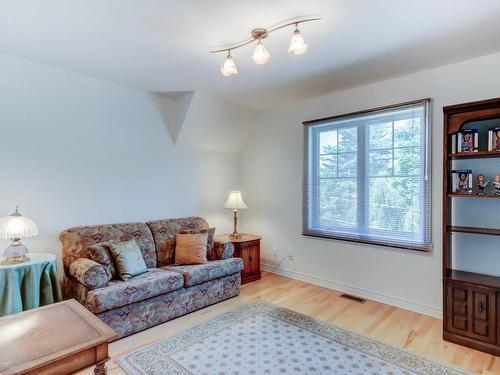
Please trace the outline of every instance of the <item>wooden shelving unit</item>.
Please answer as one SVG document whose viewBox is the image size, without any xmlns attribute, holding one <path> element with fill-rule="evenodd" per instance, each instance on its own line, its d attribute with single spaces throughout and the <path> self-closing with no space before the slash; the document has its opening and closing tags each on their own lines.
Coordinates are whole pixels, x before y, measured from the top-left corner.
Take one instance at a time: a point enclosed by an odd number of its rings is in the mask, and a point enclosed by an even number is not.
<svg viewBox="0 0 500 375">
<path fill-rule="evenodd" d="M 487 288 L 491 288 L 492 287 L 500 289 L 500 277 L 469 272 L 465 271 L 456 270 L 450 269 L 446 269 L 446 280 L 453 282 L 458 282 L 465 283 L 469 284 L 473 286 L 483 286 Z"/>
<path fill-rule="evenodd" d="M 485 120 L 500 119 L 500 98 L 444 107 L 444 135 L 443 182 L 443 310 L 444 314 L 443 325 L 443 339 L 495 355 L 500 357 L 500 277 L 454 269 L 452 260 L 453 248 L 452 236 L 455 232 L 470 235 L 500 236 L 500 229 L 474 226 L 458 226 L 453 224 L 453 205 L 461 203 L 455 199 L 474 199 L 479 205 L 482 199 L 490 200 L 491 209 L 500 210 L 500 201 L 495 201 L 500 195 L 459 194 L 451 192 L 450 183 L 450 171 L 454 160 L 467 160 L 481 158 L 491 158 L 498 162 L 498 169 L 500 173 L 500 153 L 482 150 L 475 152 L 450 153 L 450 146 L 451 136 L 460 131 L 465 124 L 472 122 L 479 122 Z"/>
<path fill-rule="evenodd" d="M 476 152 L 468 152 L 450 153 L 448 154 L 448 158 L 453 159 L 459 159 L 468 158 L 472 159 L 477 158 L 485 158 L 500 157 L 500 152 L 490 151 L 480 151 Z"/>
<path fill-rule="evenodd" d="M 458 193 L 448 193 L 447 195 L 448 197 L 457 198 L 464 198 L 483 199 L 496 199 L 500 198 L 500 195 L 485 194 L 485 195 L 472 194 Z"/>
<path fill-rule="evenodd" d="M 448 231 L 450 232 L 465 233 L 488 235 L 500 236 L 500 229 L 492 228 L 467 227 L 465 226 L 448 226 Z"/>
</svg>

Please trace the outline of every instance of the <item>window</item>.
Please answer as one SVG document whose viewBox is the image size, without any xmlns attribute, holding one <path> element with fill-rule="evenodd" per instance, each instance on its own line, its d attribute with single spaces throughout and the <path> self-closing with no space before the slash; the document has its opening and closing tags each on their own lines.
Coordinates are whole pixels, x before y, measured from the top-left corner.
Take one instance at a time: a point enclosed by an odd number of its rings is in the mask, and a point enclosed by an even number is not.
<svg viewBox="0 0 500 375">
<path fill-rule="evenodd" d="M 430 143 L 429 99 L 326 119 L 305 122 L 304 207 L 303 234 L 308 235 L 369 243 L 420 250 L 429 250 L 431 246 Z"/>
</svg>

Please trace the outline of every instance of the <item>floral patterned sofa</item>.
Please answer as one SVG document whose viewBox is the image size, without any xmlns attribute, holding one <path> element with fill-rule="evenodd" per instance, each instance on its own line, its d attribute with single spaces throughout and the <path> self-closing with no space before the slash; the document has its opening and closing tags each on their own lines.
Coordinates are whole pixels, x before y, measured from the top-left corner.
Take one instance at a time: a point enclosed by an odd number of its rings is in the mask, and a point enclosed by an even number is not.
<svg viewBox="0 0 500 375">
<path fill-rule="evenodd" d="M 234 249 L 232 244 L 215 242 L 207 264 L 186 266 L 174 266 L 174 258 L 176 233 L 188 230 L 208 229 L 208 224 L 203 218 L 196 217 L 159 220 L 145 223 L 131 223 L 75 227 L 64 230 L 59 236 L 63 247 L 62 251 L 64 271 L 63 285 L 64 297 L 75 299 L 115 330 L 120 338 L 218 302 L 238 295 L 240 287 L 240 271 L 244 268 L 242 259 L 232 257 Z M 87 248 L 95 244 L 112 240 L 125 241 L 135 238 L 149 271 L 125 281 L 114 279 L 100 283 L 100 273 L 105 271 L 102 265 L 91 260 Z"/>
</svg>

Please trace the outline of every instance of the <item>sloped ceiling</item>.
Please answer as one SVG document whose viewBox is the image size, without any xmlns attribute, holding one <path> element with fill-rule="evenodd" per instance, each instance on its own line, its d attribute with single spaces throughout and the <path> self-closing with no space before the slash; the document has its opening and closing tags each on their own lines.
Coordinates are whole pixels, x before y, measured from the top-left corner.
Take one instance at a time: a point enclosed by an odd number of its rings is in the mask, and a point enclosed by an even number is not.
<svg viewBox="0 0 500 375">
<path fill-rule="evenodd" d="M 0 10 L 0 51 L 150 91 L 164 93 L 194 91 L 209 92 L 257 109 L 268 108 L 295 100 L 475 57 L 500 50 L 500 0 L 279 0 L 225 0 L 211 1 L 189 0 L 43 0 L 2 0 Z M 219 68 L 224 56 L 207 53 L 211 48 L 230 44 L 248 38 L 251 28 L 273 25 L 286 19 L 315 14 L 323 15 L 323 21 L 304 24 L 301 29 L 310 46 L 308 53 L 299 57 L 287 53 L 291 30 L 285 29 L 272 34 L 265 42 L 272 55 L 270 63 L 264 66 L 256 66 L 250 59 L 253 45 L 232 52 L 241 74 L 229 78 L 220 76 Z"/>
<path fill-rule="evenodd" d="M 247 137 L 257 122 L 260 112 L 225 100 L 210 94 L 199 92 L 182 92 L 184 93 L 152 94 L 153 100 L 171 137 L 172 143 L 201 150 L 234 153 L 240 152 Z"/>
<path fill-rule="evenodd" d="M 151 94 L 153 100 L 162 118 L 164 123 L 168 130 L 173 144 L 175 144 L 184 123 L 185 118 L 190 108 L 190 107 L 194 92 L 180 92 L 182 93 L 160 94 Z"/>
</svg>

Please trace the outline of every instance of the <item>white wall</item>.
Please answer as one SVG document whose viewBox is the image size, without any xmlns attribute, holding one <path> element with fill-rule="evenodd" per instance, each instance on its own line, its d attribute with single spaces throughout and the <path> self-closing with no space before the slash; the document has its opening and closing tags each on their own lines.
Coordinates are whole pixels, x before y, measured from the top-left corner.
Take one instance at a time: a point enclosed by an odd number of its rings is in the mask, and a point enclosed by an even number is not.
<svg viewBox="0 0 500 375">
<path fill-rule="evenodd" d="M 493 54 L 472 60 L 344 91 L 305 101 L 264 113 L 259 127 L 253 132 L 242 155 L 242 184 L 245 200 L 252 209 L 243 213 L 244 230 L 264 235 L 262 262 L 271 267 L 294 249 L 294 262 L 285 261 L 279 272 L 367 297 L 436 316 L 441 316 L 441 242 L 442 136 L 442 107 L 446 105 L 500 96 L 500 54 Z M 303 121 L 417 99 L 426 97 L 433 98 L 433 123 L 432 127 L 433 147 L 433 251 L 428 254 L 346 242 L 305 237 L 301 235 L 302 215 L 302 165 Z M 279 252 L 278 258 L 274 258 L 272 252 L 275 247 Z M 498 263 L 492 263 L 491 267 L 498 269 Z"/>
<path fill-rule="evenodd" d="M 231 230 L 231 213 L 222 208 L 229 190 L 239 187 L 239 155 L 235 152 L 207 151 L 196 146 L 202 142 L 191 132 L 192 143 L 183 137 L 182 145 L 173 144 L 157 102 L 150 94 L 59 69 L 0 54 L 0 216 L 10 214 L 18 203 L 21 207 L 21 212 L 35 220 L 39 227 L 40 236 L 24 241 L 31 251 L 60 254 L 59 232 L 69 226 L 135 221 L 193 215 L 202 215 L 221 233 Z M 237 108 L 213 132 L 220 138 L 230 132 L 235 122 L 249 114 L 245 109 Z M 220 116 L 204 106 L 198 118 Z M 0 251 L 8 245 L 8 241 L 0 241 Z M 217 99 L 209 98 L 212 103 Z"/>
</svg>

